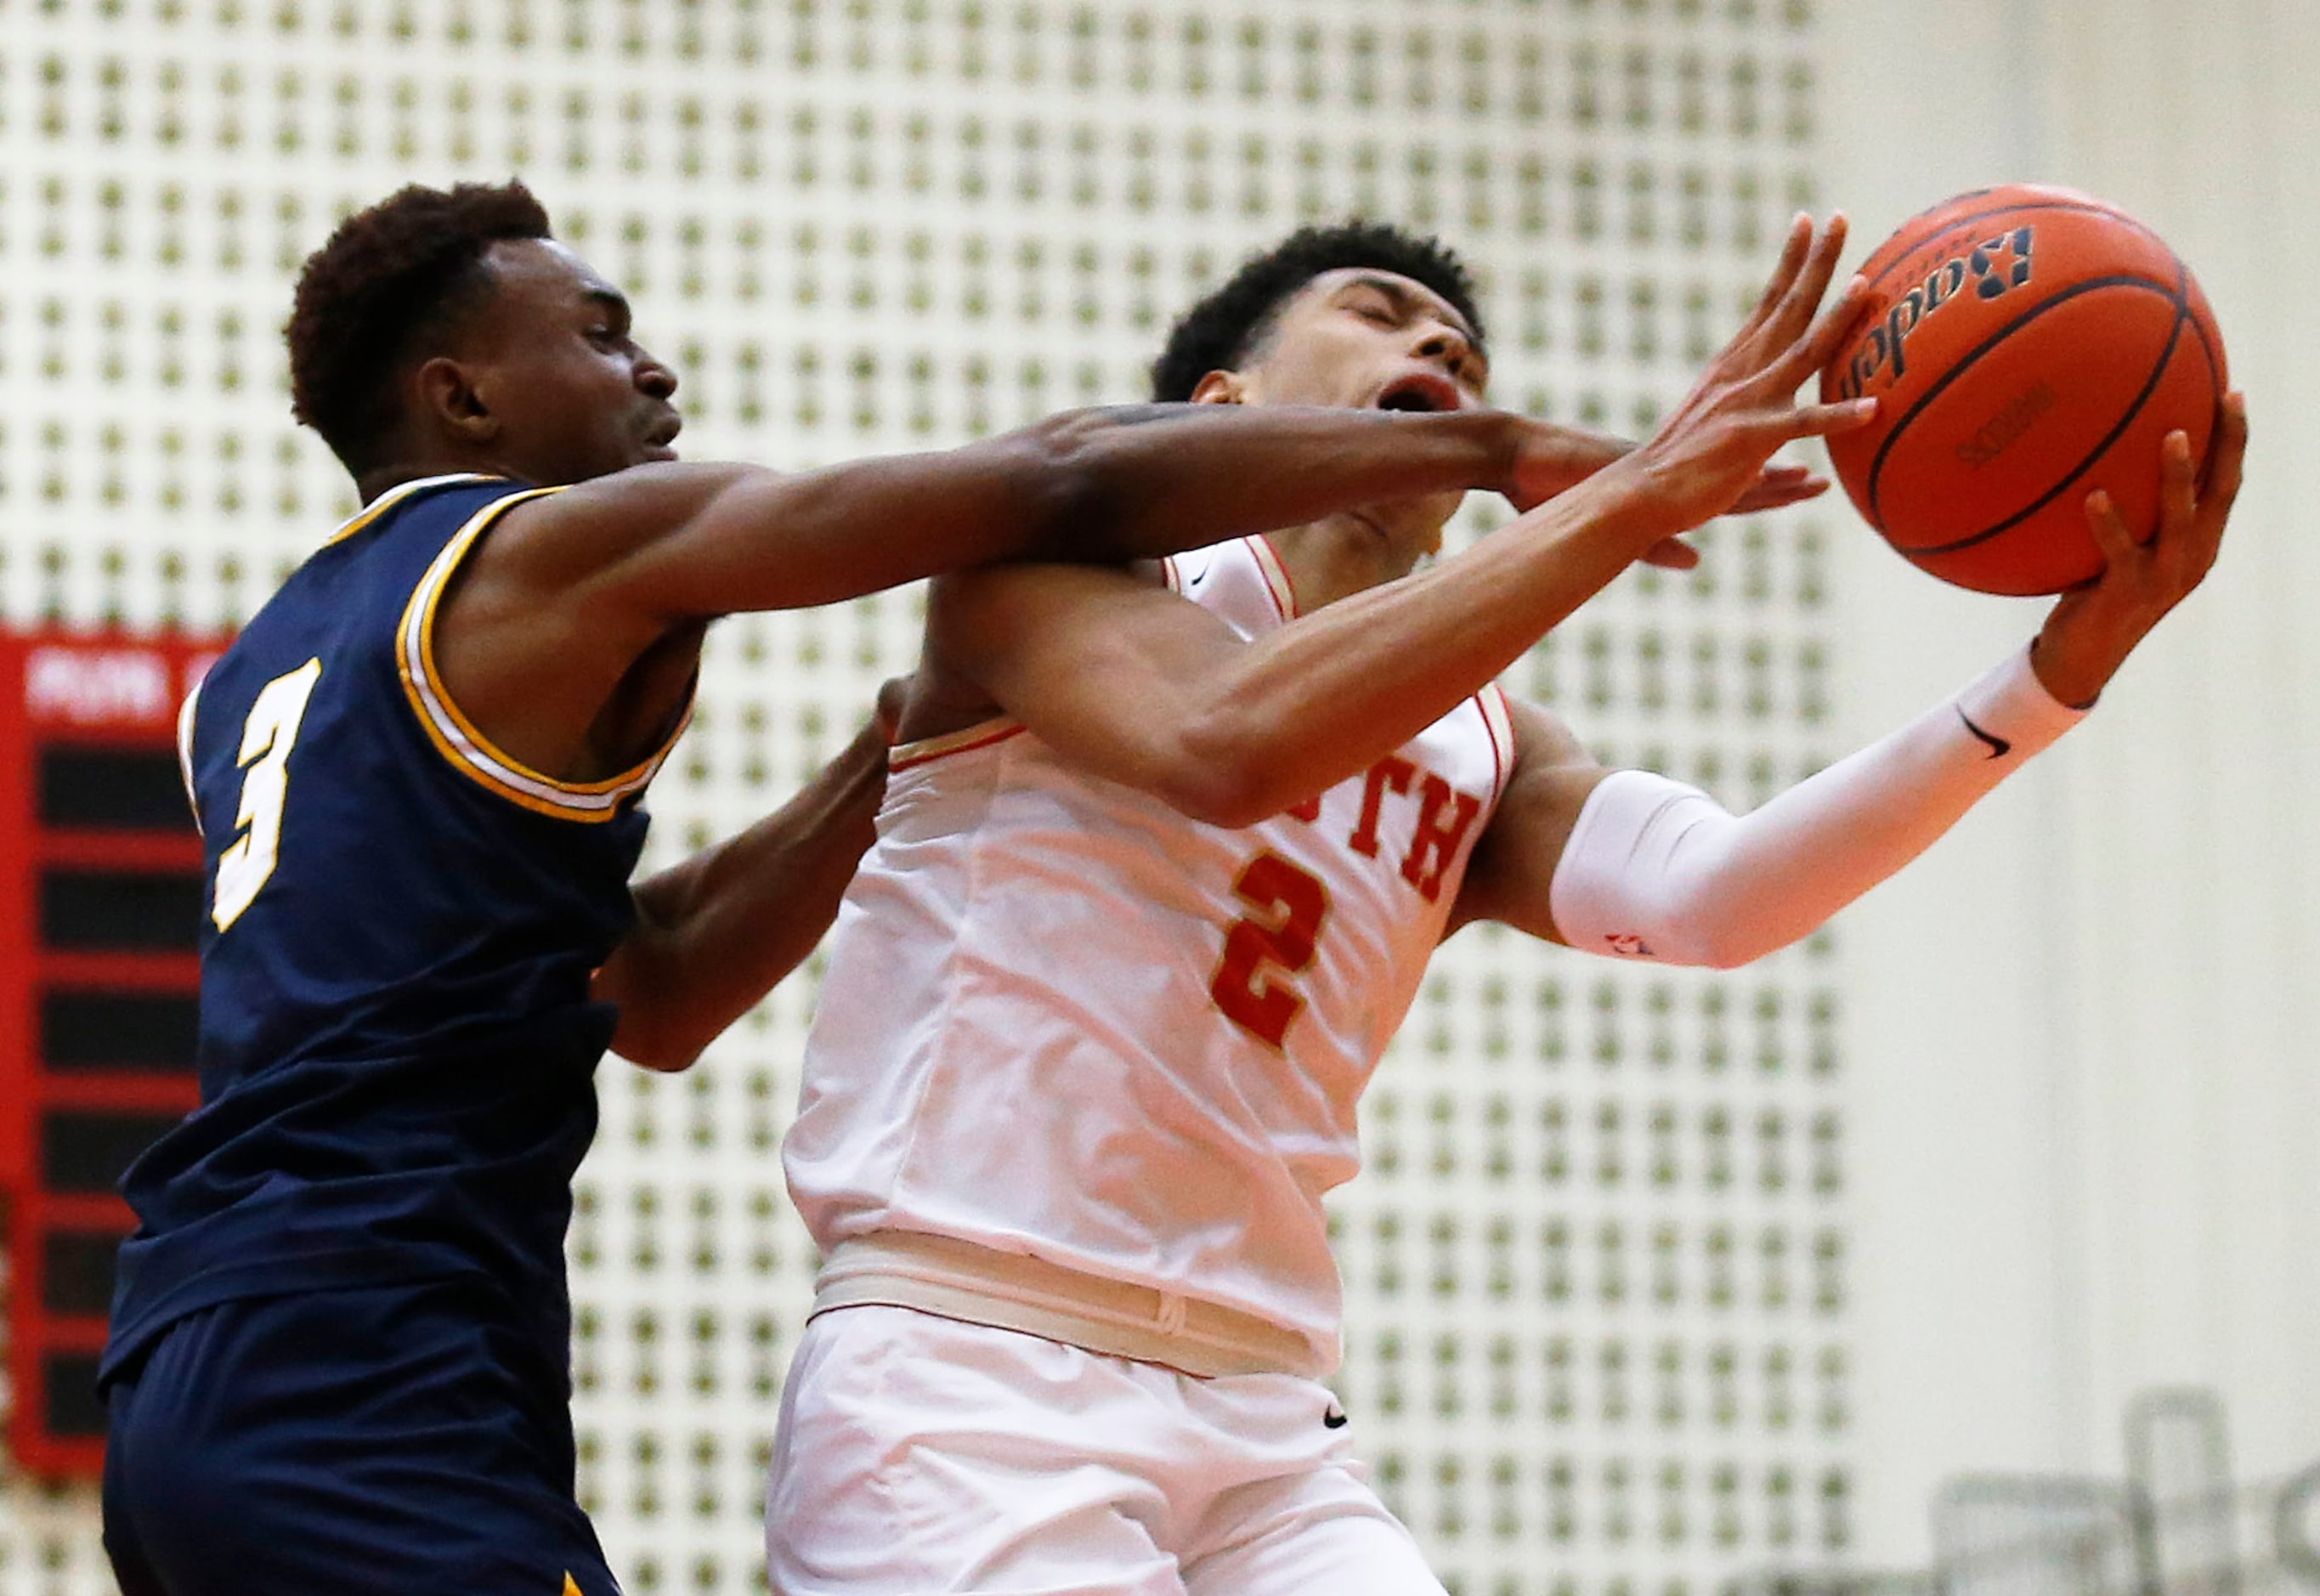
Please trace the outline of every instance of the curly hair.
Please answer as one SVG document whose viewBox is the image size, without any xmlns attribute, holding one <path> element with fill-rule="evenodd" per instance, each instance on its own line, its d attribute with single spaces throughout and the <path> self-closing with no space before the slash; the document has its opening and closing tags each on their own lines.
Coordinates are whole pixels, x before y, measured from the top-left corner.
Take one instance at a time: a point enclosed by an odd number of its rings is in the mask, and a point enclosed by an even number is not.
<svg viewBox="0 0 2320 1596">
<path fill-rule="evenodd" d="M 459 184 L 446 191 L 413 185 L 346 219 L 304 266 L 286 327 L 295 416 L 315 430 L 349 469 L 359 475 L 394 421 L 391 378 L 398 367 L 455 326 L 491 289 L 483 257 L 495 240 L 550 237 L 546 210 L 521 182 L 503 185 Z"/>
<path fill-rule="evenodd" d="M 1413 279 L 1439 295 L 1466 318 L 1479 341 L 1483 331 L 1468 269 L 1456 255 L 1433 237 L 1420 238 L 1385 223 L 1355 221 L 1330 226 L 1301 228 L 1271 250 L 1246 259 L 1230 279 L 1187 312 L 1176 323 L 1151 372 L 1153 399 L 1159 402 L 1189 401 L 1201 378 L 1213 370 L 1232 370 L 1263 345 L 1285 304 L 1313 278 L 1328 272 L 1347 268 L 1375 268 Z"/>
</svg>

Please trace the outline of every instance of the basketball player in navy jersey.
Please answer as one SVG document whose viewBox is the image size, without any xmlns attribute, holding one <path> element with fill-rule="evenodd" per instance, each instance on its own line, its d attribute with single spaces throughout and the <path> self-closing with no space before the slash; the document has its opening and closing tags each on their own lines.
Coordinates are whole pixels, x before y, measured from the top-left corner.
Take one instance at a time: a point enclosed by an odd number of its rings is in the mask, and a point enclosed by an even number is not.
<svg viewBox="0 0 2320 1596">
<path fill-rule="evenodd" d="M 2086 507 L 2109 568 L 2052 608 L 2037 638 L 1949 702 L 1743 816 L 1653 772 L 1605 770 L 1557 717 L 1502 694 L 1491 678 L 1655 538 L 1719 513 L 1781 441 L 1859 423 L 1859 413 L 1793 402 L 1848 328 L 1849 298 L 1811 324 L 1843 236 L 1798 228 L 1767 301 L 1649 443 L 1426 572 L 1456 495 L 1378 505 L 1131 567 L 995 566 L 938 579 L 878 831 L 840 912 L 784 1159 L 792 1192 L 826 1262 L 784 1391 L 766 1503 L 770 1584 L 776 1596 L 1067 1591 L 1132 1596 L 1441 1596 L 1443 1587 L 1363 1475 L 1347 1418 L 1321 1383 L 1339 1356 L 1341 1304 L 1323 1197 L 1358 1168 L 1357 1101 L 1445 934 L 1483 919 L 1612 958 L 1730 967 L 1789 944 L 1898 868 L 2072 723 L 2142 639 L 2211 567 L 2239 480 L 2246 417 L 2233 396 L 2204 485 L 2179 432 L 2155 462 L 2164 515 L 2141 547 L 2099 494 Z M 1181 322 L 1155 371 L 1155 397 L 1222 405 L 1480 406 L 1489 364 L 1465 273 L 1433 241 L 1362 225 L 1303 231 L 1246 266 Z"/>
<path fill-rule="evenodd" d="M 558 242 L 533 197 L 515 185 L 407 190 L 347 222 L 305 267 L 288 332 L 295 404 L 354 475 L 365 507 L 287 580 L 209 674 L 180 721 L 187 784 L 207 845 L 198 1111 L 137 1162 L 123 1183 L 142 1225 L 123 1247 L 103 1383 L 113 1416 L 104 1496 L 107 1545 L 127 1596 L 612 1592 L 617 1588 L 574 1494 L 564 1242 L 573 1174 L 595 1125 L 592 1071 L 608 1043 L 641 1063 L 678 1068 L 813 946 L 863 847 L 884 772 L 884 739 L 867 732 L 791 803 L 721 849 L 630 888 L 647 821 L 637 803 L 684 724 L 705 627 L 723 613 L 824 603 L 971 563 L 1020 557 L 1127 558 L 1373 503 L 1486 486 L 1536 502 L 1618 452 L 1602 440 L 1500 416 L 1166 409 L 1078 413 L 966 448 L 783 476 L 751 466 L 674 464 L 675 375 L 636 343 L 623 295 Z M 1792 471 L 1754 488 L 1774 503 L 1819 487 Z"/>
</svg>

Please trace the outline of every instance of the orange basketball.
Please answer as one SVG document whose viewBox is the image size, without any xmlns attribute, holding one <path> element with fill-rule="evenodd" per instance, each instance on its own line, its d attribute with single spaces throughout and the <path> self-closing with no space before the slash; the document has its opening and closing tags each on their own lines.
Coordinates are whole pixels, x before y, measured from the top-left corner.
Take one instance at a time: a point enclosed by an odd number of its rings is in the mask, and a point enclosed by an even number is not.
<svg viewBox="0 0 2320 1596">
<path fill-rule="evenodd" d="M 2153 233 L 2116 206 L 2066 189 L 2018 184 L 1961 195 L 1907 222 L 1862 268 L 1872 291 L 1861 322 L 1821 377 L 1824 400 L 1875 395 L 1880 412 L 1868 427 L 1829 439 L 1833 466 L 1855 506 L 1899 553 L 1932 574 L 1965 587 L 2011 595 L 2055 593 L 2098 575 L 2103 562 L 2083 518 L 2087 494 L 2106 489 L 2139 538 L 2157 530 L 2161 441 L 2170 430 L 2188 432 L 2196 458 L 2205 459 L 2227 376 L 2222 340 L 2203 294 L 2187 268 Z"/>
</svg>

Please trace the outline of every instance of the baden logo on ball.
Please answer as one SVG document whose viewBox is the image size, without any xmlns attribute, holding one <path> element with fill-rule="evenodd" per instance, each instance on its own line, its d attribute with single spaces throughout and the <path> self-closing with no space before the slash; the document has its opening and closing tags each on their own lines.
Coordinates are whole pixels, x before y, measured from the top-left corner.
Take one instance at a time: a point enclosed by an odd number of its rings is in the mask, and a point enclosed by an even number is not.
<svg viewBox="0 0 2320 1596">
<path fill-rule="evenodd" d="M 2118 207 L 2067 189 L 2019 184 L 1962 195 L 1905 223 L 1862 268 L 1872 292 L 1857 327 L 1821 376 L 1824 400 L 1874 395 L 1881 404 L 1871 425 L 1828 440 L 1833 466 L 1855 506 L 1899 552 L 1935 576 L 1972 589 L 2015 595 L 2057 593 L 2098 575 L 2103 561 L 2083 519 L 2087 494 L 2104 488 L 2140 537 L 2157 528 L 2159 441 L 2172 430 L 2189 433 L 2195 457 L 2205 458 L 2227 379 L 2223 341 L 2204 295 L 2189 272 L 2157 236 Z"/>
</svg>

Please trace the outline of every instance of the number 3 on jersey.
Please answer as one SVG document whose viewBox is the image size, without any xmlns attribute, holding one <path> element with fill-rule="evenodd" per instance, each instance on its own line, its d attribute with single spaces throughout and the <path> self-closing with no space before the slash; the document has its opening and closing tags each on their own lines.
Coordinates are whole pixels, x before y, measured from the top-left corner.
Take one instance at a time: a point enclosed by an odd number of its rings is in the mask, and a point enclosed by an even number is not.
<svg viewBox="0 0 2320 1596">
<path fill-rule="evenodd" d="M 1316 876 L 1274 854 L 1261 853 L 1244 868 L 1234 884 L 1235 894 L 1253 911 L 1230 925 L 1210 990 L 1213 1000 L 1228 1019 L 1273 1047 L 1282 1048 L 1286 1029 L 1306 1002 L 1285 977 L 1303 974 L 1316 960 L 1318 937 L 1330 908 L 1326 886 Z"/>
<path fill-rule="evenodd" d="M 246 910 L 276 868 L 282 818 L 287 793 L 287 762 L 322 665 L 314 657 L 297 669 L 274 680 L 261 689 L 245 721 L 237 762 L 245 771 L 235 824 L 240 834 L 219 856 L 212 917 L 219 930 L 225 930 Z"/>
</svg>

